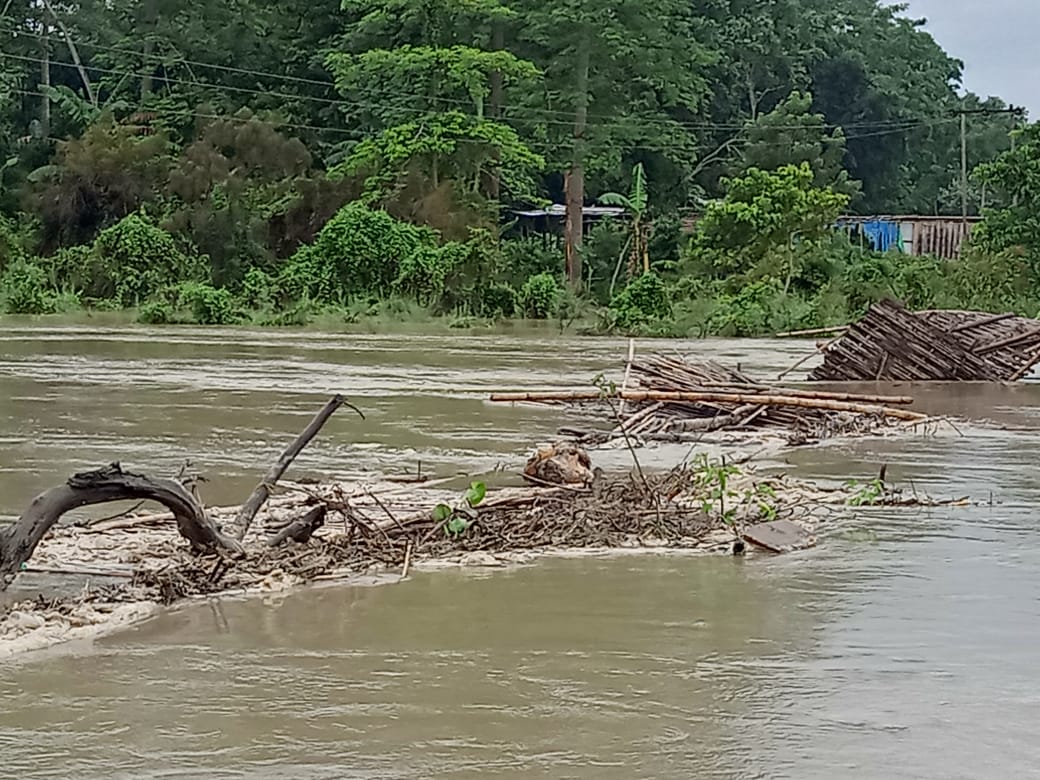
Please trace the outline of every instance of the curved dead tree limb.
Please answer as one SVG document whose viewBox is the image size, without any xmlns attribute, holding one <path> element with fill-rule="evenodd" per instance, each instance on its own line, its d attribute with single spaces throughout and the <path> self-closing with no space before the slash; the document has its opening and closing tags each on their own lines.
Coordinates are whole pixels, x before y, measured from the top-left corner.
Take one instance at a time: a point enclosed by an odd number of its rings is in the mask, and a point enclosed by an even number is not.
<svg viewBox="0 0 1040 780">
<path fill-rule="evenodd" d="M 30 558 L 41 540 L 66 512 L 80 507 L 129 499 L 151 500 L 160 503 L 173 513 L 179 532 L 198 550 L 224 549 L 239 552 L 243 549 L 237 541 L 224 535 L 191 494 L 177 480 L 153 478 L 125 471 L 116 463 L 102 469 L 73 475 L 65 484 L 51 489 L 36 497 L 18 520 L 0 532 L 0 591 L 6 589 L 18 573 L 22 564 Z"/>
<path fill-rule="evenodd" d="M 235 538 L 240 541 L 245 537 L 256 515 L 269 498 L 271 490 L 299 454 L 319 432 L 335 411 L 344 405 L 353 410 L 364 420 L 364 415 L 360 410 L 347 402 L 343 396 L 337 394 L 322 408 L 309 424 L 281 455 L 278 460 L 269 470 L 262 481 L 257 486 L 240 509 L 232 526 L 232 532 Z"/>
</svg>

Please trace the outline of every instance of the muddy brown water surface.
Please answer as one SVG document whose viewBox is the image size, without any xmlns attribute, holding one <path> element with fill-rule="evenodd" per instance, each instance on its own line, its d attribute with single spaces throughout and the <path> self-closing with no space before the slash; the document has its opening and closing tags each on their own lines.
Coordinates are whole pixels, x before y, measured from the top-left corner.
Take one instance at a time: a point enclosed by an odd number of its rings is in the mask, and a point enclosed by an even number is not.
<svg viewBox="0 0 1040 780">
<path fill-rule="evenodd" d="M 1035 662 L 1040 633 L 1040 489 L 1037 435 L 1040 388 L 973 385 L 881 388 L 917 396 L 926 411 L 988 418 L 995 424 L 929 438 L 865 439 L 785 452 L 768 464 L 805 478 L 869 480 L 885 462 L 891 481 L 944 497 L 968 495 L 994 505 L 921 511 L 853 510 L 821 529 L 821 547 L 804 554 L 741 560 L 668 557 L 556 560 L 500 571 L 447 571 L 418 574 L 399 586 L 315 588 L 268 600 L 233 600 L 178 609 L 115 637 L 3 663 L 0 679 L 0 746 L 7 776 L 26 778 L 637 778 L 959 778 L 1040 776 L 1040 687 Z M 295 473 L 340 477 L 414 471 L 463 478 L 519 468 L 530 446 L 549 437 L 564 418 L 558 410 L 485 404 L 489 390 L 588 384 L 605 367 L 618 378 L 626 343 L 531 334 L 487 336 L 346 336 L 314 333 L 26 327 L 0 331 L 0 512 L 15 516 L 32 495 L 78 470 L 113 460 L 156 473 L 176 471 L 186 458 L 210 478 L 203 495 L 210 504 L 240 502 L 270 461 L 331 393 L 342 390 L 366 411 L 366 422 L 339 413 Z M 806 342 L 654 342 L 653 346 L 739 363 L 756 376 L 773 377 L 804 353 Z M 649 465 L 668 466 L 686 450 L 645 451 Z M 600 465 L 625 465 L 625 453 L 594 454 Z"/>
</svg>

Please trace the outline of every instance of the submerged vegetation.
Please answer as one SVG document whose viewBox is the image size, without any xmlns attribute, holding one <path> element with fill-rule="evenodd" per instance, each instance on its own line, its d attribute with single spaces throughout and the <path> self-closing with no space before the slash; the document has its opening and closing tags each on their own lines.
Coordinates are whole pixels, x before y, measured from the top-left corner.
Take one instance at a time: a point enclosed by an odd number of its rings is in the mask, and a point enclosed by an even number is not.
<svg viewBox="0 0 1040 780">
<path fill-rule="evenodd" d="M 1036 315 L 1040 309 L 1040 196 L 1031 173 L 1040 162 L 1040 127 L 1018 128 L 1020 117 L 998 99 L 958 94 L 961 66 L 900 9 L 865 0 L 775 2 L 567 0 L 549 5 L 516 0 L 456 4 L 433 0 L 335 0 L 227 5 L 86 0 L 72 7 L 14 0 L 0 22 L 0 313 L 34 315 L 118 309 L 147 324 L 346 325 L 440 317 L 461 327 L 513 318 L 552 320 L 591 331 L 654 335 L 752 335 L 845 323 L 883 296 L 897 297 L 913 308 L 974 308 Z M 875 252 L 834 227 L 841 214 L 960 213 L 960 116 L 965 110 L 970 178 L 966 205 L 984 218 L 958 261 Z M 570 219 L 532 235 L 513 212 L 565 202 Z M 577 231 L 580 205 L 614 206 L 622 214 Z"/>
</svg>

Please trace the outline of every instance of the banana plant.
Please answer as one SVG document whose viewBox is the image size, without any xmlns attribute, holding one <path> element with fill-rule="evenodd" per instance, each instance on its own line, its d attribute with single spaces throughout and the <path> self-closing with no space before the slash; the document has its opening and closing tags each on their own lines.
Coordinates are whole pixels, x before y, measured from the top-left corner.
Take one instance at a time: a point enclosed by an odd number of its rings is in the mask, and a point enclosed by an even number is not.
<svg viewBox="0 0 1040 780">
<path fill-rule="evenodd" d="M 610 293 L 612 295 L 625 254 L 631 247 L 629 274 L 635 276 L 635 271 L 641 261 L 644 274 L 650 271 L 647 244 L 647 237 L 644 223 L 649 201 L 649 193 L 643 163 L 638 163 L 633 167 L 631 188 L 628 195 L 614 192 L 605 193 L 598 199 L 602 205 L 622 207 L 631 221 L 631 234 L 620 256 L 612 279 Z"/>
</svg>

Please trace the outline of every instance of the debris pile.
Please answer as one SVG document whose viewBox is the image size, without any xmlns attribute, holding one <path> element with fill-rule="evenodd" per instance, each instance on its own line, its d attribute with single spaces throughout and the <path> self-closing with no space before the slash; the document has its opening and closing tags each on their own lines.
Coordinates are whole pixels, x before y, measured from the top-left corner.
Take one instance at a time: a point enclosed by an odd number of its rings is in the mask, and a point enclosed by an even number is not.
<svg viewBox="0 0 1040 780">
<path fill-rule="evenodd" d="M 559 433 L 573 437 L 582 444 L 593 445 L 622 440 L 638 444 L 649 442 L 694 443 L 702 441 L 707 433 L 722 431 L 742 432 L 767 430 L 785 435 L 790 443 L 801 443 L 833 436 L 872 433 L 889 426 L 893 420 L 919 424 L 926 416 L 903 408 L 914 402 L 910 397 L 799 390 L 759 383 L 741 373 L 711 361 L 698 361 L 658 354 L 630 361 L 626 375 L 639 389 L 599 392 L 500 393 L 492 395 L 492 401 L 570 404 L 614 423 L 612 429 L 582 430 L 567 427 Z"/>
<path fill-rule="evenodd" d="M 1019 381 L 1040 362 L 1040 321 L 1007 314 L 939 310 L 913 313 L 895 301 L 885 300 L 873 306 L 861 320 L 850 326 L 844 334 L 823 347 L 824 362 L 810 373 L 810 379 L 818 381 Z"/>
<path fill-rule="evenodd" d="M 742 552 L 745 542 L 778 552 L 815 545 L 814 530 L 818 522 L 859 502 L 853 487 L 828 489 L 779 477 L 757 478 L 753 473 L 702 458 L 665 473 L 606 476 L 597 472 L 591 484 L 504 488 L 486 493 L 478 483 L 461 495 L 440 485 L 280 484 L 237 551 L 218 548 L 201 553 L 184 542 L 171 512 L 127 516 L 55 526 L 39 543 L 19 578 L 34 574 L 88 577 L 88 584 L 79 595 L 11 603 L 0 609 L 0 656 L 48 645 L 147 617 L 157 606 L 209 595 L 276 592 L 311 582 L 346 581 L 361 575 L 403 579 L 415 565 L 502 565 L 539 555 L 646 549 L 714 553 Z M 314 514 L 319 507 L 326 521 L 313 527 L 305 540 L 270 546 L 270 536 Z M 869 489 L 870 504 L 906 504 L 903 496 L 882 487 Z M 209 517 L 219 528 L 234 520 L 238 507 L 208 511 Z M 932 503 L 915 495 L 913 504 Z"/>
</svg>

